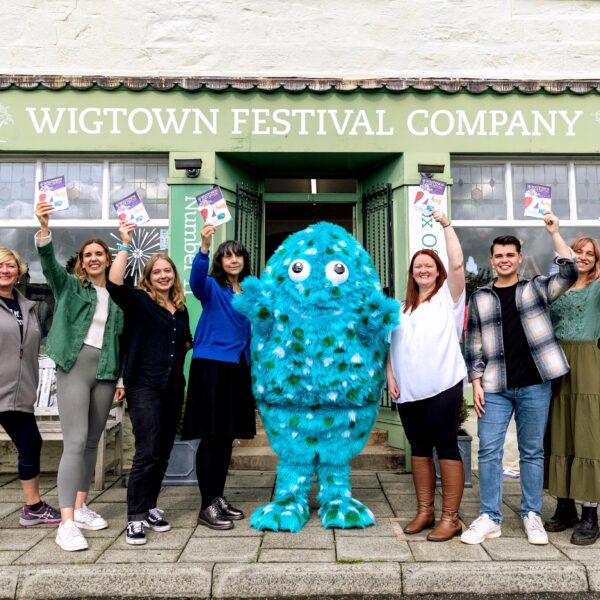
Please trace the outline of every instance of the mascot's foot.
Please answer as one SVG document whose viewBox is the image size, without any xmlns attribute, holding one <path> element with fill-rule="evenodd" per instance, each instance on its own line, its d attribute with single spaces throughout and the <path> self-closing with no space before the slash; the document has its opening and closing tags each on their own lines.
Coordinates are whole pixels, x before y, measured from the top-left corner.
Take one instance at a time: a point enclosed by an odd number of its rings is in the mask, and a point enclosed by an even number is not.
<svg viewBox="0 0 600 600">
<path fill-rule="evenodd" d="M 285 531 L 299 532 L 308 520 L 310 515 L 307 502 L 299 502 L 297 498 L 288 498 L 271 502 L 258 508 L 251 517 L 249 525 L 259 530 Z"/>
<path fill-rule="evenodd" d="M 319 511 L 319 515 L 325 528 L 364 528 L 375 524 L 375 519 L 371 510 L 365 505 L 351 497 L 337 497 L 323 504 Z"/>
</svg>

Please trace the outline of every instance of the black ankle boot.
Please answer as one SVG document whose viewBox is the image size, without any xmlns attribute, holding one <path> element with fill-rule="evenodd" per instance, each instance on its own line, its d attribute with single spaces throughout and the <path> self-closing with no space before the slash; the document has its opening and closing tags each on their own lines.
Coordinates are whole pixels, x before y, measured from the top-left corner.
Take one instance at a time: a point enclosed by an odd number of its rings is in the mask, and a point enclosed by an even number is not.
<svg viewBox="0 0 600 600">
<path fill-rule="evenodd" d="M 230 519 L 235 520 L 239 520 L 244 519 L 244 515 L 243 511 L 231 505 L 228 500 L 224 497 L 220 497 L 215 500 L 222 514 Z"/>
<path fill-rule="evenodd" d="M 217 500 L 216 500 L 206 508 L 200 511 L 197 521 L 200 524 L 216 530 L 225 530 L 233 528 L 234 526 L 233 522 L 221 512 Z"/>
<path fill-rule="evenodd" d="M 571 543 L 575 545 L 591 545 L 598 539 L 599 533 L 597 511 L 596 507 L 584 507 L 582 509 L 582 516 L 580 521 L 574 528 L 571 538 Z"/>
<path fill-rule="evenodd" d="M 554 515 L 548 520 L 544 524 L 546 531 L 551 532 L 558 532 L 563 531 L 577 524 L 579 521 L 576 505 L 574 499 L 564 498 L 557 498 L 557 505 Z"/>
</svg>

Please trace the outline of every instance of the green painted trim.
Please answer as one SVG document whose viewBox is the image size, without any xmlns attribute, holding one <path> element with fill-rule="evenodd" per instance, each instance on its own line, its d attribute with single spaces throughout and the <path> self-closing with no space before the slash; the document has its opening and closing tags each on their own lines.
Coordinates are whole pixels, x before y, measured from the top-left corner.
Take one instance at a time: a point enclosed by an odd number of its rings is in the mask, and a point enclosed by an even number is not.
<svg viewBox="0 0 600 600">
<path fill-rule="evenodd" d="M 263 198 L 264 202 L 277 203 L 299 202 L 314 203 L 357 203 L 360 195 L 351 193 L 320 193 L 314 194 L 292 193 L 264 193 Z"/>
</svg>

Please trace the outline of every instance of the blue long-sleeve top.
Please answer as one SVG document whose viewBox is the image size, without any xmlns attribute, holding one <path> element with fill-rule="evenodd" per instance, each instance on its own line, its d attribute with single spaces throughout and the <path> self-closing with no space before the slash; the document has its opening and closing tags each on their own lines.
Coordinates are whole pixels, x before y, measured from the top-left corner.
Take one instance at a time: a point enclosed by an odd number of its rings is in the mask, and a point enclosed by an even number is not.
<svg viewBox="0 0 600 600">
<path fill-rule="evenodd" d="M 243 351 L 247 363 L 250 364 L 250 353 L 249 346 L 251 329 L 249 320 L 232 307 L 233 291 L 230 285 L 223 289 L 213 277 L 208 276 L 209 262 L 209 255 L 199 250 L 193 261 L 190 279 L 190 286 L 194 296 L 200 300 L 203 310 L 195 332 L 193 344 L 193 358 L 201 358 L 238 363 Z"/>
</svg>

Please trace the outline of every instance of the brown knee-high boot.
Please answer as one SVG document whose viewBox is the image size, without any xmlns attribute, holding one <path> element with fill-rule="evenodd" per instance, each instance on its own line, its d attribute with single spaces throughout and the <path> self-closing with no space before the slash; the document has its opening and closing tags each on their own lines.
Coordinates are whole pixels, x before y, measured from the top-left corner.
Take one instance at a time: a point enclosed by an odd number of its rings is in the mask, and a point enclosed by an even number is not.
<svg viewBox="0 0 600 600">
<path fill-rule="evenodd" d="M 428 541 L 435 541 L 439 542 L 448 540 L 455 536 L 460 535 L 462 531 L 462 527 L 459 520 L 458 513 L 462 497 L 464 485 L 464 467 L 462 461 L 444 459 L 439 461 L 440 467 L 442 486 L 442 514 L 438 524 L 427 536 Z"/>
<path fill-rule="evenodd" d="M 418 505 L 417 514 L 409 524 L 404 528 L 404 532 L 408 534 L 418 533 L 424 529 L 433 526 L 435 522 L 434 504 L 435 490 L 435 471 L 432 457 L 417 457 L 413 456 L 411 460 L 412 466 L 412 475 L 417 498 Z"/>
</svg>

